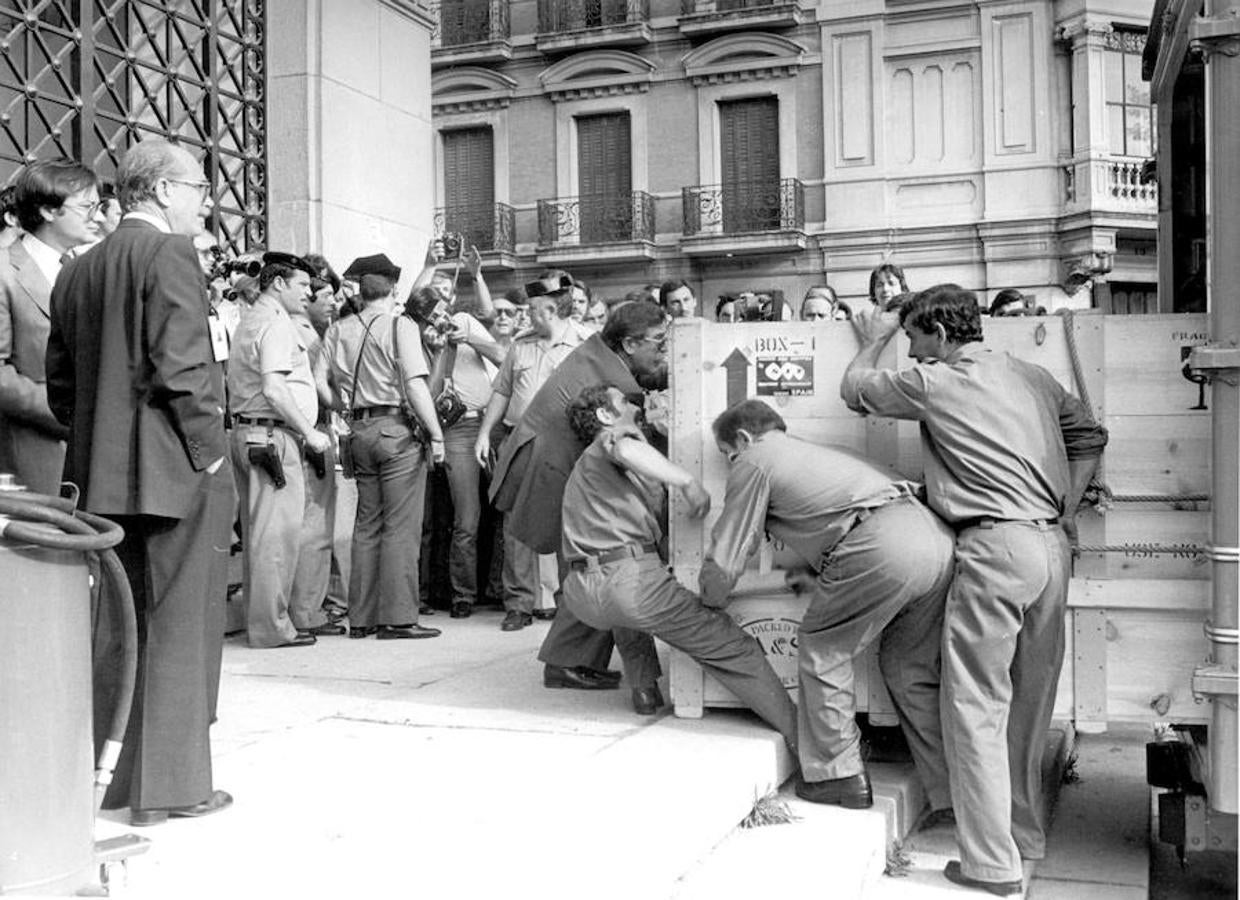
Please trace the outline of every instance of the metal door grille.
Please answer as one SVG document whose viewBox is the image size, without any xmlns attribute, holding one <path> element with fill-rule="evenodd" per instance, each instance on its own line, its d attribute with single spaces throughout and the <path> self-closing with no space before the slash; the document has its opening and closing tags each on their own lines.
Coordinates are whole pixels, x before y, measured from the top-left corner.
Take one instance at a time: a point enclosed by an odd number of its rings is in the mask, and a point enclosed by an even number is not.
<svg viewBox="0 0 1240 900">
<path fill-rule="evenodd" d="M 84 161 L 105 178 L 112 178 L 119 158 L 131 144 L 151 134 L 175 139 L 204 158 L 216 206 L 215 229 L 221 243 L 235 251 L 265 245 L 267 215 L 265 61 L 265 0 L 0 0 L 0 179 L 10 179 L 21 166 L 32 160 L 66 156 Z"/>
</svg>

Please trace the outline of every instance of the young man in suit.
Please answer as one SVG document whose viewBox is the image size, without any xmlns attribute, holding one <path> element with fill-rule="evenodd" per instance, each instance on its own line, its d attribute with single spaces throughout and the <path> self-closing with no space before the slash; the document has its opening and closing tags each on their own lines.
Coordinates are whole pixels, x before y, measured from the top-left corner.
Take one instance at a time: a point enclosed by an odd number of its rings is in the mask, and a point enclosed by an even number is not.
<svg viewBox="0 0 1240 900">
<path fill-rule="evenodd" d="M 125 214 L 116 231 L 80 257 L 66 263 L 53 289 L 47 363 L 49 407 L 69 432 L 65 475 L 79 486 L 81 508 L 117 521 L 127 533 L 118 550 L 133 590 L 139 629 L 138 677 L 129 725 L 105 808 L 130 807 L 133 825 L 156 825 L 171 816 L 201 816 L 228 807 L 233 798 L 213 788 L 209 736 L 218 691 L 230 533 L 236 501 L 224 427 L 222 362 L 228 353 L 226 336 L 210 323 L 207 289 L 192 241 L 211 208 L 210 185 L 198 161 L 183 148 L 152 138 L 127 151 L 118 170 L 118 191 Z M 96 721 L 111 709 L 120 665 L 119 628 L 108 620 L 111 603 L 102 603 L 96 650 Z"/>
<path fill-rule="evenodd" d="M 14 204 L 24 235 L 0 255 L 0 471 L 10 472 L 32 492 L 57 495 L 62 473 L 67 429 L 56 420 L 47 404 L 45 353 L 50 325 L 49 305 L 52 286 L 60 270 L 62 257 L 73 248 L 98 240 L 103 219 L 95 172 L 76 162 L 66 159 L 33 163 L 20 172 L 14 186 Z"/>
</svg>

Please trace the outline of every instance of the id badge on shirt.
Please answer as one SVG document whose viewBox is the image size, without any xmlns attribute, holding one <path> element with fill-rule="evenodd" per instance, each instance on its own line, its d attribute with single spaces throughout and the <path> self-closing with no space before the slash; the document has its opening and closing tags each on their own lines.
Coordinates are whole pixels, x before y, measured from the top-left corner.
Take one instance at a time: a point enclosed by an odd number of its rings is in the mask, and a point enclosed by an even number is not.
<svg viewBox="0 0 1240 900">
<path fill-rule="evenodd" d="M 207 317 L 214 361 L 220 363 L 227 361 L 229 357 L 229 344 L 226 326 L 218 315 L 212 314 Z"/>
</svg>

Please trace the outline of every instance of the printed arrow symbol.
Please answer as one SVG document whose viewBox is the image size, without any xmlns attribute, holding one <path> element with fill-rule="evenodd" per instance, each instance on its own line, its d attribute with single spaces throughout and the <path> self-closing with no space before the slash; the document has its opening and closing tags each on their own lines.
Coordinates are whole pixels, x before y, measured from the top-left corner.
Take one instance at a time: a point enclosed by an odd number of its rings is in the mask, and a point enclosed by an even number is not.
<svg viewBox="0 0 1240 900">
<path fill-rule="evenodd" d="M 728 408 L 748 398 L 748 373 L 750 366 L 749 360 L 739 348 L 735 348 L 723 362 L 722 366 L 726 371 L 726 395 Z"/>
</svg>

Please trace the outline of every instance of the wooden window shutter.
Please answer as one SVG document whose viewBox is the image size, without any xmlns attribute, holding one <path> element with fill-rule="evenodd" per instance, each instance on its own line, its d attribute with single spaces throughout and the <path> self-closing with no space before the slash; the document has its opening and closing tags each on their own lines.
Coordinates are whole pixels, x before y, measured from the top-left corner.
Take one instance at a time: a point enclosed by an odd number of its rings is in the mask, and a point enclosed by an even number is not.
<svg viewBox="0 0 1240 900">
<path fill-rule="evenodd" d="M 771 97 L 721 102 L 720 107 L 720 136 L 724 222 L 724 229 L 729 232 L 765 230 L 778 227 L 780 219 L 779 120 L 778 99 Z"/>
<path fill-rule="evenodd" d="M 578 187 L 581 223 L 581 238 L 583 242 L 631 240 L 632 224 L 631 179 L 631 132 L 629 116 L 626 112 L 577 117 L 578 165 Z"/>
<path fill-rule="evenodd" d="M 445 229 L 464 233 L 467 240 L 482 249 L 491 249 L 494 242 L 494 168 L 493 135 L 489 126 L 443 132 L 445 201 Z"/>
</svg>

